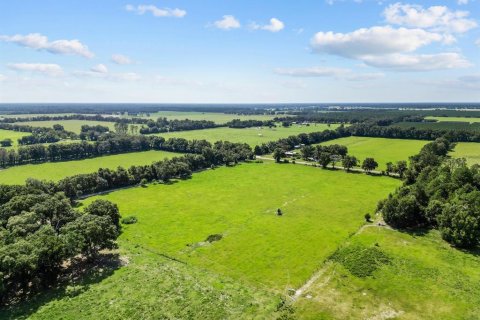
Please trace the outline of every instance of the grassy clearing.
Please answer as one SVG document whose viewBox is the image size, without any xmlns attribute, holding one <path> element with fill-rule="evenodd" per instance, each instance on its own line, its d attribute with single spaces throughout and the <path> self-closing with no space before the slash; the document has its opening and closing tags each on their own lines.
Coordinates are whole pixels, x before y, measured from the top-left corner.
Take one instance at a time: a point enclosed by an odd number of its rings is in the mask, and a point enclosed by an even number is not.
<svg viewBox="0 0 480 320">
<path fill-rule="evenodd" d="M 120 238 L 120 244 L 127 242 L 160 253 L 169 255 L 187 263 L 265 289 L 280 292 L 300 286 L 344 240 L 364 223 L 364 213 L 373 211 L 378 200 L 384 197 L 401 183 L 395 179 L 317 169 L 307 166 L 265 164 L 243 164 L 233 168 L 224 167 L 195 174 L 192 179 L 168 185 L 161 184 L 117 191 L 100 197 L 117 203 L 123 216 L 136 216 L 139 222 L 127 226 Z M 208 235 L 223 234 L 223 239 L 212 243 L 205 243 Z M 277 207 L 285 213 L 281 218 L 276 215 Z M 93 201 L 93 197 L 85 202 Z"/>
<path fill-rule="evenodd" d="M 4 130 L 0 129 L 0 140 L 9 139 L 11 139 L 13 142 L 12 147 L 14 148 L 18 147 L 18 139 L 22 137 L 30 135 L 32 133 L 26 132 L 20 132 L 9 130 Z"/>
<path fill-rule="evenodd" d="M 196 267 L 173 262 L 137 246 L 123 242 L 121 253 L 124 262 L 128 260 L 128 265 L 118 268 L 115 263 L 106 263 L 96 268 L 89 267 L 89 275 L 74 285 L 64 286 L 38 296 L 28 303 L 23 303 L 12 308 L 0 310 L 0 319 L 62 319 L 66 320 L 87 319 L 240 319 L 276 319 L 280 314 L 275 311 L 280 298 L 268 292 L 217 275 Z"/>
<path fill-rule="evenodd" d="M 461 130 L 476 131 L 480 131 L 480 123 L 475 122 L 471 123 L 465 122 L 451 122 L 444 121 L 440 122 L 404 122 L 396 123 L 390 126 L 398 126 L 404 128 L 427 129 L 436 130 Z"/>
<path fill-rule="evenodd" d="M 471 165 L 476 164 L 480 164 L 480 143 L 468 142 L 458 142 L 460 143 L 456 143 L 455 149 L 450 154 L 452 157 L 457 158 L 466 158 L 468 164 Z"/>
<path fill-rule="evenodd" d="M 170 158 L 180 154 L 162 151 L 148 151 L 141 152 L 113 155 L 106 156 L 89 159 L 69 161 L 65 162 L 53 162 L 38 164 L 33 164 L 18 166 L 0 170 L 0 183 L 5 184 L 23 184 L 27 178 L 34 178 L 42 180 L 46 180 L 57 181 L 65 177 L 77 174 L 96 172 L 99 168 L 116 168 L 120 166 L 127 168 L 133 165 L 141 165 L 150 164 L 155 161 L 163 160 L 165 158 Z"/>
<path fill-rule="evenodd" d="M 347 137 L 329 141 L 321 144 L 324 145 L 338 144 L 347 146 L 349 154 L 358 158 L 361 162 L 368 157 L 373 157 L 378 162 L 379 166 L 377 170 L 386 170 L 386 162 L 394 162 L 402 160 L 407 160 L 411 156 L 417 154 L 420 150 L 429 141 L 415 140 L 378 138 L 362 137 Z"/>
<path fill-rule="evenodd" d="M 425 235 L 416 235 L 375 227 L 366 228 L 359 234 L 351 238 L 344 248 L 373 248 L 388 257 L 388 263 L 377 264 L 371 276 L 355 276 L 344 264 L 332 261 L 326 264 L 320 277 L 313 285 L 296 303 L 297 315 L 304 319 L 431 319 L 477 319 L 480 311 L 480 257 L 478 253 L 468 253 L 452 248 L 440 238 L 438 232 L 433 231 Z M 358 263 L 357 268 L 369 267 Z"/>
<path fill-rule="evenodd" d="M 205 120 L 214 121 L 215 123 L 222 124 L 230 121 L 234 119 L 249 120 L 271 120 L 277 116 L 273 115 L 241 115 L 220 113 L 200 112 L 190 112 L 168 111 L 160 111 L 158 112 L 152 113 L 147 117 L 152 119 L 156 119 L 160 117 L 164 117 L 170 120 L 177 119 L 181 120 L 185 119 L 196 120 Z"/>
<path fill-rule="evenodd" d="M 428 120 L 435 120 L 441 122 L 461 122 L 476 123 L 480 122 L 480 118 L 476 117 L 442 117 L 428 116 L 424 118 Z"/>
<path fill-rule="evenodd" d="M 77 133 L 81 133 L 81 125 L 100 125 L 105 126 L 109 128 L 114 132 L 114 122 L 100 121 L 75 120 L 53 120 L 51 121 L 40 121 L 20 122 L 14 123 L 20 125 L 27 125 L 35 127 L 53 127 L 54 124 L 60 124 L 64 126 L 65 130 L 70 131 Z"/>
<path fill-rule="evenodd" d="M 332 124 L 330 127 L 326 124 L 314 124 L 309 126 L 293 125 L 287 128 L 283 127 L 278 127 L 270 129 L 269 127 L 237 129 L 231 128 L 219 128 L 199 130 L 183 131 L 157 134 L 166 138 L 166 139 L 172 137 L 184 138 L 188 140 L 197 139 L 197 140 L 204 139 L 213 143 L 220 140 L 234 142 L 243 142 L 253 146 L 287 137 L 293 135 L 297 135 L 301 133 L 305 133 L 321 131 L 328 129 L 336 129 L 339 125 Z"/>
</svg>

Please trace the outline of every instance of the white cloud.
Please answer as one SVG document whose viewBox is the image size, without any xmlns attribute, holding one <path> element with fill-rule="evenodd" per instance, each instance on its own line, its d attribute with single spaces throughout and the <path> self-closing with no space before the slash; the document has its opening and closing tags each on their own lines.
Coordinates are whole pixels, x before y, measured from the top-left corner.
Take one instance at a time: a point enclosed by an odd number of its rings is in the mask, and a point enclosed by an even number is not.
<svg viewBox="0 0 480 320">
<path fill-rule="evenodd" d="M 224 15 L 221 20 L 216 21 L 213 23 L 215 27 L 220 29 L 227 30 L 234 29 L 242 27 L 241 26 L 240 22 L 233 16 L 231 15 Z"/>
<path fill-rule="evenodd" d="M 32 63 L 11 63 L 6 66 L 13 70 L 27 72 L 39 73 L 42 74 L 55 77 L 63 75 L 63 71 L 61 67 L 57 64 L 52 64 Z"/>
<path fill-rule="evenodd" d="M 476 45 L 480 47 L 480 38 L 478 38 L 475 42 Z"/>
<path fill-rule="evenodd" d="M 94 55 L 88 48 L 87 46 L 83 44 L 78 40 L 58 40 L 49 42 L 47 37 L 38 33 L 33 33 L 26 35 L 21 35 L 17 34 L 12 36 L 0 35 L 0 41 L 3 41 L 15 43 L 19 45 L 37 50 L 45 50 L 52 53 L 57 54 L 74 55 L 78 55 L 82 56 L 86 58 L 92 58 Z"/>
<path fill-rule="evenodd" d="M 359 29 L 349 33 L 318 32 L 311 41 L 311 46 L 315 52 L 332 54 L 352 58 L 357 58 L 366 55 L 379 55 L 403 52 L 412 52 L 421 47 L 429 44 L 433 42 L 440 42 L 445 38 L 441 35 L 420 29 L 393 28 L 389 26 L 377 26 L 375 27 Z"/>
<path fill-rule="evenodd" d="M 417 28 L 413 29 L 401 28 L 394 28 L 390 26 L 378 27 L 364 28 L 348 33 L 318 32 L 311 41 L 311 45 L 314 52 L 331 54 L 361 61 L 370 66 L 391 69 L 401 71 L 426 71 L 440 69 L 463 68 L 471 65 L 464 57 L 457 53 L 419 54 L 413 54 L 416 50 L 432 43 L 449 41 L 449 37 Z"/>
<path fill-rule="evenodd" d="M 150 12 L 153 16 L 158 17 L 171 17 L 180 18 L 184 17 L 187 13 L 186 11 L 181 9 L 175 8 L 176 9 L 166 8 L 159 8 L 153 5 L 141 5 L 135 6 L 128 4 L 130 5 L 126 5 L 125 9 L 128 11 L 138 13 L 136 14 L 142 15 L 148 12 Z"/>
<path fill-rule="evenodd" d="M 476 21 L 468 18 L 470 12 L 461 10 L 453 11 L 445 6 L 433 6 L 426 8 L 426 9 L 419 5 L 415 5 L 396 3 L 387 7 L 384 11 L 385 18 L 388 23 L 410 27 L 422 28 L 452 33 L 464 33 L 478 26 Z"/>
<path fill-rule="evenodd" d="M 406 54 L 394 54 L 382 56 L 366 56 L 362 58 L 363 62 L 371 66 L 382 68 L 391 69 L 399 71 L 426 71 L 446 69 L 463 68 L 470 67 L 471 63 L 458 53 L 450 53 L 426 54 L 414 54 L 410 55 Z"/>
<path fill-rule="evenodd" d="M 271 18 L 270 21 L 270 23 L 265 25 L 259 25 L 255 23 L 253 23 L 249 26 L 253 29 L 258 30 L 256 29 L 264 30 L 272 32 L 277 32 L 283 30 L 285 26 L 283 22 L 276 18 Z"/>
<path fill-rule="evenodd" d="M 460 5 L 465 5 L 469 3 L 469 0 L 457 0 L 457 4 Z"/>
<path fill-rule="evenodd" d="M 4 81 L 8 78 L 2 74 L 0 74 L 0 82 L 3 81 Z"/>
<path fill-rule="evenodd" d="M 373 80 L 378 79 L 384 77 L 384 73 L 356 73 L 349 69 L 345 68 L 323 67 L 310 67 L 308 68 L 293 68 L 287 69 L 279 68 L 274 70 L 277 74 L 290 76 L 295 77 L 329 77 L 351 81 L 362 81 Z"/>
<path fill-rule="evenodd" d="M 89 69 L 93 72 L 100 73 L 104 73 L 104 74 L 108 73 L 108 68 L 103 64 L 99 64 Z"/>
<path fill-rule="evenodd" d="M 129 57 L 124 55 L 118 54 L 113 54 L 111 58 L 112 61 L 117 64 L 121 65 L 125 65 L 132 64 L 133 62 Z"/>
</svg>

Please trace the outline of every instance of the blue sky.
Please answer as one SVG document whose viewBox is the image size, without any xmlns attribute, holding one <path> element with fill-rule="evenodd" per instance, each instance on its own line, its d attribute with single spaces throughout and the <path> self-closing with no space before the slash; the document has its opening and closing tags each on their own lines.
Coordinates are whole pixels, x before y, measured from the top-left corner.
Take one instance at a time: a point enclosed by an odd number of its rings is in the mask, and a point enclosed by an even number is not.
<svg viewBox="0 0 480 320">
<path fill-rule="evenodd" d="M 49 1 L 29 0 L 16 1 L 4 0 L 0 4 L 0 102 L 187 102 L 210 103 L 302 102 L 385 102 L 480 101 L 480 0 L 418 1 L 283 0 L 279 1 L 244 0 L 231 1 L 195 0 L 134 1 L 90 0 Z"/>
</svg>

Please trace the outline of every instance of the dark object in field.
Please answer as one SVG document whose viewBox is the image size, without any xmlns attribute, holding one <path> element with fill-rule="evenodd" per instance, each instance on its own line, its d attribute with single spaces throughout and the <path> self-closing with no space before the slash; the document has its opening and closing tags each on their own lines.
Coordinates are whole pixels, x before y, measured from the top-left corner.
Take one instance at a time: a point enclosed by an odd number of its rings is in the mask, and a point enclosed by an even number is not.
<svg viewBox="0 0 480 320">
<path fill-rule="evenodd" d="M 282 210 L 279 208 L 277 210 L 277 216 L 282 216 L 283 214 Z"/>
<path fill-rule="evenodd" d="M 213 235 L 209 235 L 205 241 L 209 242 L 210 243 L 221 240 L 223 237 L 223 235 L 221 234 L 211 234 Z"/>
<path fill-rule="evenodd" d="M 134 224 L 138 221 L 136 217 L 134 216 L 130 216 L 123 218 L 121 221 L 122 224 Z"/>
<path fill-rule="evenodd" d="M 366 222 L 371 222 L 371 215 L 368 213 L 366 213 L 364 217 L 365 217 Z"/>
</svg>

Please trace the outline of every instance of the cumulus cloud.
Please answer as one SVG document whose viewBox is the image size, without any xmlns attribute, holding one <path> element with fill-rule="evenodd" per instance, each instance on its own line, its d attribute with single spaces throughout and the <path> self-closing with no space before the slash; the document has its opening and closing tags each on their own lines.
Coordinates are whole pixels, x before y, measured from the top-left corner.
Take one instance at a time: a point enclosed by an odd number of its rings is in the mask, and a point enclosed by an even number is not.
<svg viewBox="0 0 480 320">
<path fill-rule="evenodd" d="M 475 20 L 468 18 L 470 12 L 461 10 L 453 11 L 445 6 L 432 6 L 424 9 L 421 5 L 415 5 L 396 3 L 387 7 L 383 12 L 387 23 L 410 27 L 430 29 L 436 31 L 440 31 L 452 33 L 464 33 L 478 26 Z"/>
<path fill-rule="evenodd" d="M 107 72 L 108 74 L 108 68 L 103 64 L 99 64 L 95 66 L 89 69 L 93 72 L 106 74 Z"/>
<path fill-rule="evenodd" d="M 465 5 L 469 3 L 469 0 L 457 0 L 457 4 L 460 5 Z"/>
<path fill-rule="evenodd" d="M 4 35 L 0 35 L 0 41 L 15 43 L 19 45 L 37 50 L 44 50 L 55 54 L 74 55 L 78 55 L 82 56 L 86 58 L 92 58 L 94 55 L 88 48 L 87 46 L 83 44 L 77 39 L 71 40 L 61 40 L 49 41 L 47 37 L 41 34 L 37 33 L 30 33 L 32 34 L 22 35 L 19 34 L 11 36 Z"/>
<path fill-rule="evenodd" d="M 331 54 L 347 58 L 359 60 L 370 66 L 391 69 L 401 71 L 424 71 L 467 67 L 471 65 L 464 57 L 457 53 L 421 54 L 413 54 L 416 50 L 427 45 L 437 42 L 443 43 L 449 40 L 444 35 L 417 28 L 412 29 L 404 28 L 394 28 L 390 26 L 376 27 L 364 28 L 348 33 L 318 32 L 311 41 L 311 45 L 314 52 Z"/>
<path fill-rule="evenodd" d="M 6 66 L 13 70 L 25 72 L 29 72 L 42 74 L 55 77 L 63 75 L 63 71 L 61 67 L 57 64 L 30 63 L 11 63 Z"/>
<path fill-rule="evenodd" d="M 125 6 L 126 11 L 134 12 L 140 15 L 142 15 L 148 12 L 149 12 L 155 17 L 171 17 L 180 18 L 184 17 L 187 13 L 186 11 L 181 9 L 175 8 L 176 9 L 166 8 L 159 8 L 153 5 L 139 5 L 135 6 L 130 4 Z"/>
<path fill-rule="evenodd" d="M 117 64 L 121 65 L 125 65 L 132 64 L 133 62 L 129 57 L 124 55 L 118 54 L 113 54 L 111 58 L 112 61 Z"/>
<path fill-rule="evenodd" d="M 259 25 L 255 23 L 253 23 L 249 26 L 253 29 L 258 30 L 264 30 L 272 32 L 278 32 L 284 29 L 285 26 L 283 22 L 276 18 L 272 18 L 269 20 L 269 24 L 263 25 Z"/>
<path fill-rule="evenodd" d="M 300 68 L 288 68 L 290 69 L 279 68 L 274 70 L 276 74 L 297 77 L 329 77 L 351 81 L 362 81 L 373 80 L 378 79 L 384 77 L 384 73 L 357 73 L 351 70 L 346 68 L 323 67 L 318 67 Z"/>
<path fill-rule="evenodd" d="M 232 15 L 224 15 L 221 20 L 215 21 L 213 24 L 215 27 L 223 30 L 227 30 L 240 28 L 241 26 L 240 22 Z"/>
</svg>

